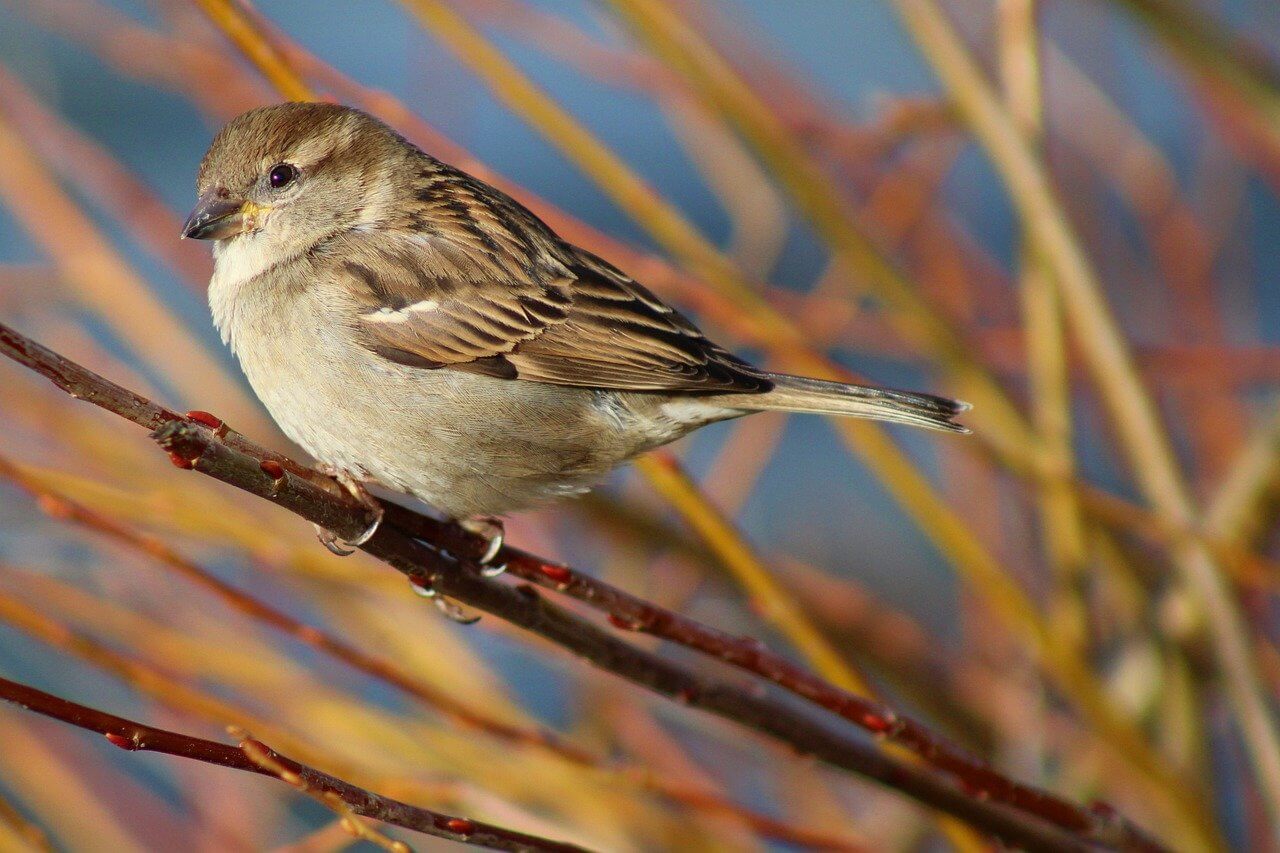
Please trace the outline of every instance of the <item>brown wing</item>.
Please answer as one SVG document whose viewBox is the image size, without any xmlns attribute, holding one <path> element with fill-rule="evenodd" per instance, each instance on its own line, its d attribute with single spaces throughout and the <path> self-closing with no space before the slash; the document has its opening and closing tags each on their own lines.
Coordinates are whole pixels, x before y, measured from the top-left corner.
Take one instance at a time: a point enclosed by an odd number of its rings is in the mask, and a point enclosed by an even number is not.
<svg viewBox="0 0 1280 853">
<path fill-rule="evenodd" d="M 541 222 L 503 194 L 469 180 L 447 192 L 449 202 L 432 208 L 432 227 L 396 239 L 385 231 L 354 239 L 335 253 L 358 294 L 357 333 L 368 348 L 391 361 L 424 368 L 464 370 L 504 378 L 601 389 L 698 393 L 765 392 L 773 386 L 764 374 L 706 339 L 692 323 L 605 261 L 559 241 Z M 426 204 L 439 179 L 417 196 Z M 444 216 L 454 217 L 446 226 L 439 223 Z"/>
<path fill-rule="evenodd" d="M 768 391 L 773 385 L 761 372 L 709 341 L 690 321 L 607 263 L 581 250 L 575 250 L 569 268 L 572 275 L 568 289 L 572 299 L 565 322 L 516 347 L 507 358 L 516 366 L 519 378 L 552 383 L 625 390 L 678 391 L 707 393 Z"/>
</svg>

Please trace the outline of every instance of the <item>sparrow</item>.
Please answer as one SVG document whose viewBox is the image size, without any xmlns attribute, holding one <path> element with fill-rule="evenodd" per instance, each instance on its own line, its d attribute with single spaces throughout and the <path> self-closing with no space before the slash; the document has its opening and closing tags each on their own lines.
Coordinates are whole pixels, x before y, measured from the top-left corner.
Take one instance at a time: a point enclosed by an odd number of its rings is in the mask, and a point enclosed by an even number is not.
<svg viewBox="0 0 1280 853">
<path fill-rule="evenodd" d="M 710 341 L 692 322 L 606 260 L 567 242 L 511 196 L 421 151 L 385 124 L 359 110 L 327 103 L 287 103 L 244 112 L 218 132 L 199 166 L 196 187 L 199 201 L 182 228 L 182 237 L 213 241 L 214 270 L 208 292 L 213 321 L 280 429 L 356 495 L 369 502 L 366 485 L 377 485 L 424 501 L 451 518 L 491 529 L 502 515 L 587 491 L 618 465 L 708 424 L 766 410 L 859 417 L 967 433 L 953 418 L 969 406 L 944 397 L 765 372 Z M 369 538 L 377 522 L 355 543 L 321 538 L 339 554 Z"/>
</svg>

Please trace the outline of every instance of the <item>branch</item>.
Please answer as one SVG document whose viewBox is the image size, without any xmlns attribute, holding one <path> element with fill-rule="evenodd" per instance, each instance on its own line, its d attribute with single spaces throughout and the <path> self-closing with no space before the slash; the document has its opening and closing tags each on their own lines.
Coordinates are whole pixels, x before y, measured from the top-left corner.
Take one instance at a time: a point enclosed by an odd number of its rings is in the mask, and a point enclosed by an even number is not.
<svg viewBox="0 0 1280 853">
<path fill-rule="evenodd" d="M 936 0 L 895 0 L 895 9 L 990 160 L 1047 264 L 1083 361 L 1088 367 L 1130 467 L 1153 509 L 1178 526 L 1200 527 L 1201 518 L 1152 394 L 1135 366 L 1127 339 L 1110 306 L 1097 271 L 1063 207 L 1061 198 L 1041 159 L 1030 149 L 985 77 L 983 71 Z M 1238 729 L 1259 786 L 1262 801 L 1273 824 L 1280 821 L 1280 726 L 1250 650 L 1249 625 L 1215 558 L 1202 542 L 1190 541 L 1173 548 L 1170 555 L 1180 581 L 1194 596 Z M 1201 836 L 1212 840 L 1213 832 L 1200 815 L 1192 815 Z"/>
<path fill-rule="evenodd" d="M 577 766 L 620 773 L 669 800 L 687 808 L 733 816 L 764 837 L 801 847 L 828 850 L 857 850 L 848 840 L 778 820 L 737 804 L 701 786 L 682 783 L 653 774 L 644 767 L 615 761 L 566 741 L 547 729 L 519 727 L 488 715 L 412 676 L 393 662 L 362 651 L 330 633 L 296 619 L 281 610 L 225 582 L 156 537 L 146 535 L 70 499 L 42 484 L 0 453 L 0 476 L 32 495 L 45 514 L 95 531 L 155 560 L 182 577 L 219 597 L 224 603 L 369 676 L 394 687 L 461 726 L 483 732 L 506 743 L 543 749 Z M 0 799 L 0 821 L 4 818 L 3 803 Z"/>
<path fill-rule="evenodd" d="M 129 751 L 152 751 L 281 779 L 300 787 L 293 779 L 301 780 L 305 790 L 339 798 L 356 815 L 437 837 L 498 850 L 567 853 L 584 850 L 578 846 L 540 838 L 471 819 L 443 814 L 375 794 L 277 753 L 257 741 L 247 740 L 237 747 L 148 726 L 57 697 L 31 687 L 0 677 L 0 699 L 31 711 L 105 736 L 111 744 Z"/>
<path fill-rule="evenodd" d="M 387 503 L 385 519 L 363 550 L 395 567 L 418 585 L 493 614 L 537 634 L 627 680 L 771 736 L 832 765 L 878 781 L 1008 841 L 1043 849 L 1084 849 L 1092 842 L 1129 850 L 1157 850 L 1158 846 L 1108 807 L 1087 809 L 1004 777 L 908 718 L 841 690 L 763 648 L 758 641 L 717 631 L 562 566 L 508 547 L 499 554 L 512 575 L 563 592 L 608 613 L 611 624 L 677 642 L 765 678 L 879 736 L 906 746 L 956 779 L 962 787 L 890 757 L 872 745 L 796 709 L 793 705 L 710 679 L 622 640 L 545 599 L 530 584 L 516 587 L 482 577 L 473 562 L 485 543 L 463 529 Z M 187 418 L 124 389 L 0 324 L 0 352 L 48 377 L 60 388 L 154 430 L 153 436 L 178 467 L 196 470 L 269 500 L 351 541 L 371 523 L 368 512 L 328 477 L 257 446 L 205 412 Z"/>
</svg>

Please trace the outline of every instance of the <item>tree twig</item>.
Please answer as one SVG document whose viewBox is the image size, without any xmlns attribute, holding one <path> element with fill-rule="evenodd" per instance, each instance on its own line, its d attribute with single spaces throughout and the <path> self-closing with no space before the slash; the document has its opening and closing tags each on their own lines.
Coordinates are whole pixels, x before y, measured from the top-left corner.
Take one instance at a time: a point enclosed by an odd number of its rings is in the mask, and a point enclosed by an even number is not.
<svg viewBox="0 0 1280 853">
<path fill-rule="evenodd" d="M 48 488 L 0 453 L 0 475 L 32 495 L 44 513 L 97 532 L 154 559 L 176 573 L 215 595 L 230 607 L 264 623 L 357 670 L 394 687 L 465 728 L 477 730 L 506 743 L 543 749 L 575 765 L 616 773 L 674 803 L 697 811 L 733 816 L 764 837 L 805 848 L 848 851 L 861 849 L 848 839 L 770 817 L 735 803 L 704 787 L 656 775 L 643 765 L 618 762 L 565 740 L 543 727 L 524 727 L 498 719 L 420 680 L 392 661 L 364 652 L 338 637 L 299 620 L 219 578 L 156 537 L 142 533 Z"/>
<path fill-rule="evenodd" d="M 1129 345 L 1106 298 L 1102 284 L 1067 214 L 1040 157 L 1029 147 L 946 14 L 935 0 L 894 0 L 900 17 L 1004 182 L 1011 199 L 1046 261 L 1084 363 L 1089 367 L 1133 473 L 1154 510 L 1178 526 L 1199 527 L 1202 520 L 1152 396 L 1135 367 Z M 1280 821 L 1280 728 L 1252 655 L 1248 625 L 1213 553 L 1200 541 L 1175 545 L 1170 554 L 1181 581 L 1195 596 L 1204 616 L 1206 633 L 1267 811 L 1273 822 Z M 1214 844 L 1212 822 L 1202 813 L 1193 816 L 1201 837 Z"/>
<path fill-rule="evenodd" d="M 287 774 L 301 781 L 309 791 L 336 797 L 357 815 L 437 837 L 498 850 L 570 853 L 584 849 L 575 845 L 553 841 L 467 818 L 444 814 L 373 793 L 280 754 L 256 741 L 247 741 L 238 747 L 145 725 L 49 694 L 0 676 L 0 699 L 31 711 L 105 736 L 110 743 L 124 750 L 156 752 L 281 779 Z M 266 756 L 266 761 L 256 761 L 243 748 L 248 745 L 253 755 Z"/>
</svg>

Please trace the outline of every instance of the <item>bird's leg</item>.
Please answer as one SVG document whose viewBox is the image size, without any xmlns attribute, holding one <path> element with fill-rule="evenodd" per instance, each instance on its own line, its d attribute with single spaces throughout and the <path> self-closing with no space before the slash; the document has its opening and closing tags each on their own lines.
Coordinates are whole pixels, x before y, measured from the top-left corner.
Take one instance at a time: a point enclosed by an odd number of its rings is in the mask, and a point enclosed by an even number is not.
<svg viewBox="0 0 1280 853">
<path fill-rule="evenodd" d="M 373 513 L 374 519 L 365 531 L 355 539 L 349 541 L 343 540 L 331 531 L 319 525 L 314 525 L 319 541 L 332 553 L 338 556 L 348 556 L 365 543 L 375 534 L 383 519 L 384 511 L 381 505 L 362 483 L 347 471 L 326 463 L 319 465 L 318 469 L 335 480 L 354 498 Z"/>
<path fill-rule="evenodd" d="M 495 577 L 506 571 L 506 566 L 502 564 L 494 565 L 493 561 L 501 550 L 505 540 L 505 528 L 501 519 L 494 517 L 477 517 L 459 520 L 459 525 L 469 532 L 485 539 L 488 543 L 485 551 L 477 561 L 482 568 L 481 573 L 484 577 Z"/>
</svg>

